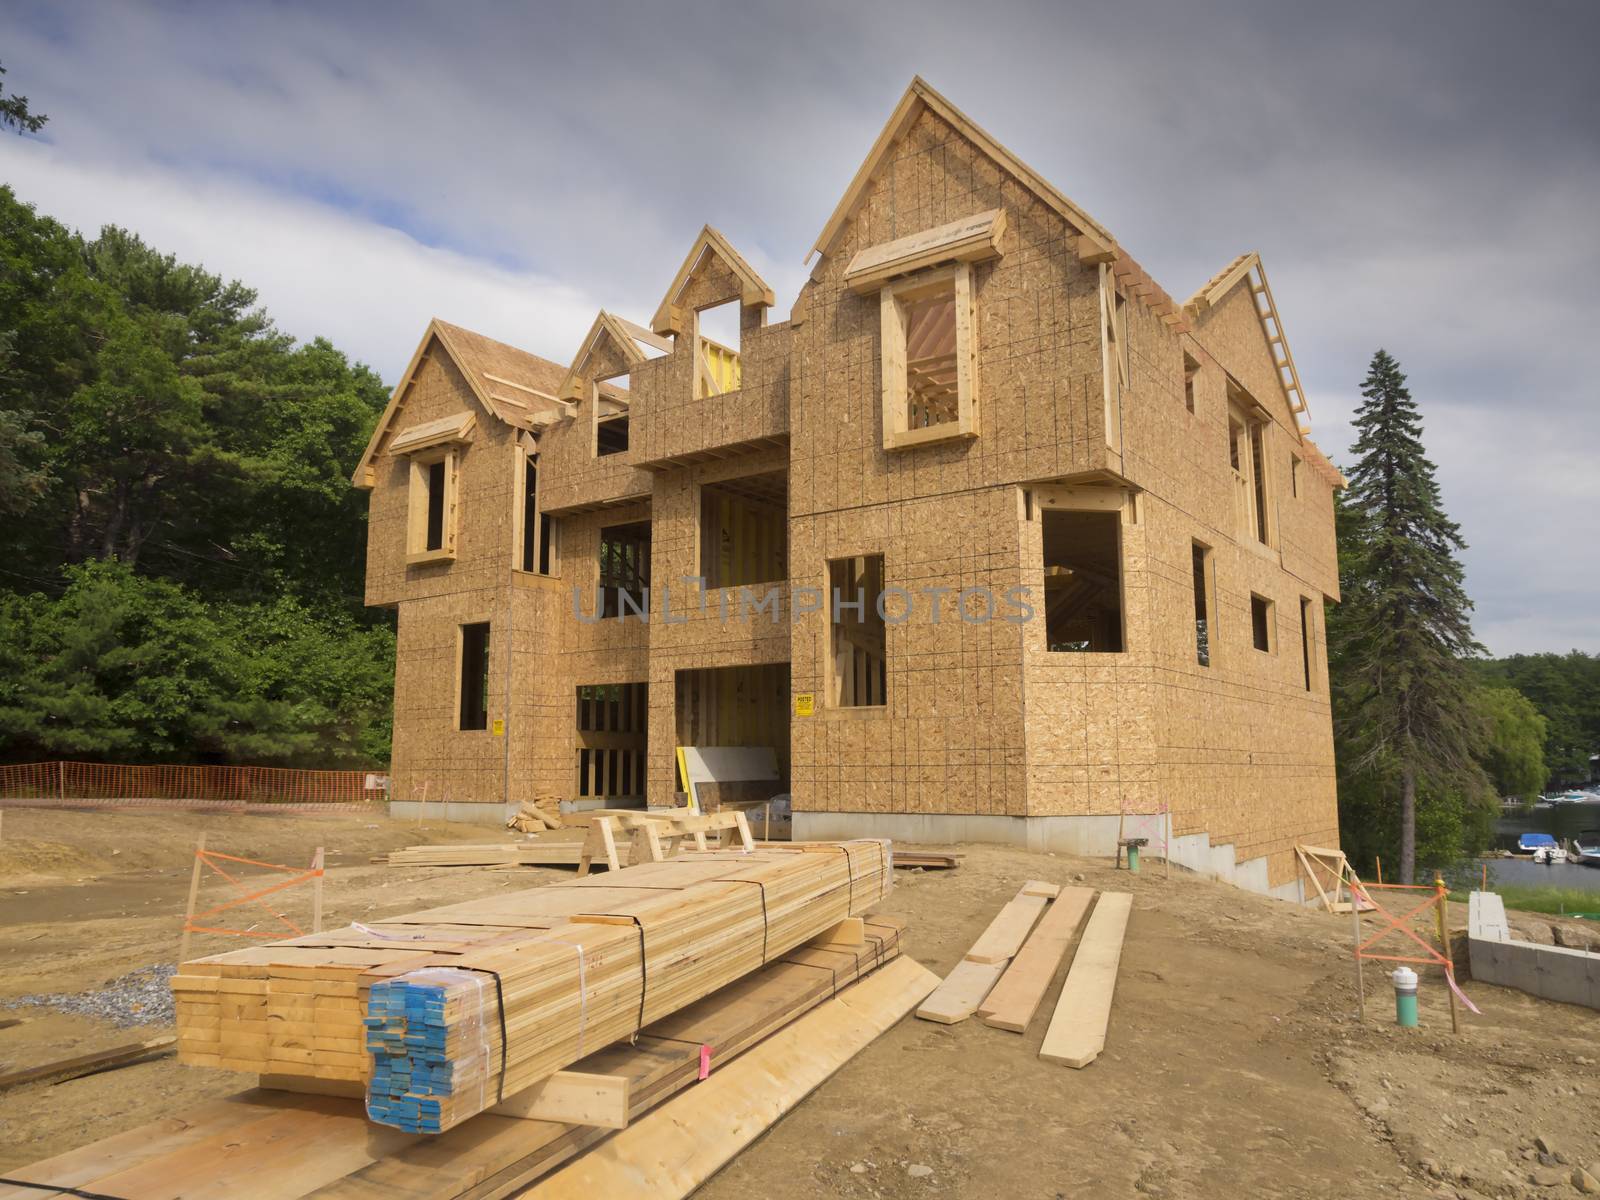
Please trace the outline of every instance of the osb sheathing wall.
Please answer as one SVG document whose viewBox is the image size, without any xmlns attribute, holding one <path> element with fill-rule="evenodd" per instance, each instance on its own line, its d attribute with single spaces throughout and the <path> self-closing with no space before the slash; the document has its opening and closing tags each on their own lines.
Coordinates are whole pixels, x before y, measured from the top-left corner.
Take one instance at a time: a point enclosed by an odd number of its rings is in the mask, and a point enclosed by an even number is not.
<svg viewBox="0 0 1600 1200">
<path fill-rule="evenodd" d="M 919 598 L 916 618 L 888 629 L 887 705 L 880 710 L 819 708 L 815 718 L 795 720 L 792 729 L 795 810 L 1030 815 L 1023 713 L 1023 632 L 1016 623 L 965 623 L 953 611 L 961 588 L 986 588 L 998 596 L 1024 579 L 1015 482 L 1083 472 L 1105 466 L 1096 270 L 1077 260 L 1074 237 L 1062 219 L 930 111 L 921 114 L 795 305 L 791 383 L 791 562 L 796 585 L 826 586 L 826 561 L 861 554 L 884 554 L 886 586 L 950 589 L 939 625 L 931 622 L 930 601 Z M 993 207 L 1007 211 L 1000 258 L 975 266 L 980 437 L 891 453 L 882 448 L 879 297 L 854 295 L 843 285 L 844 266 L 860 250 Z M 816 612 L 798 620 L 793 645 L 793 687 L 823 696 L 828 645 L 828 615 Z"/>
<path fill-rule="evenodd" d="M 1322 603 L 1337 592 L 1330 482 L 1305 463 L 1292 496 L 1289 463 L 1302 447 L 1244 284 L 1179 332 L 1132 297 L 1125 312 L 1133 379 L 1119 399 L 1119 444 L 1107 446 L 1097 267 L 1079 260 L 1077 236 L 1061 216 L 932 112 L 922 111 L 801 293 L 789 322 L 766 326 L 759 306 L 744 307 L 739 391 L 696 399 L 692 337 L 632 368 L 629 451 L 596 459 L 590 396 L 539 437 L 542 496 L 561 522 L 560 561 L 551 580 L 511 570 L 518 483 L 507 428 L 481 414 L 478 440 L 463 453 L 457 560 L 448 566 L 404 568 L 405 472 L 379 455 L 368 597 L 402 606 L 396 705 L 395 795 L 492 801 L 574 791 L 574 689 L 581 684 L 650 681 L 648 798 L 666 804 L 674 793 L 674 676 L 683 669 L 791 662 L 792 692 L 817 696 L 816 716 L 791 718 L 792 789 L 796 811 L 1069 817 L 1171 809 L 1175 834 L 1205 833 L 1241 861 L 1267 855 L 1272 886 L 1292 879 L 1294 841 L 1337 843 Z M 882 448 L 878 298 L 845 289 L 842 271 L 856 251 L 995 207 L 1008 216 L 998 258 L 975 265 L 979 437 L 890 453 Z M 879 710 L 827 707 L 828 618 L 823 612 L 739 622 L 737 595 L 698 595 L 701 485 L 788 466 L 791 586 L 825 589 L 829 559 L 882 553 L 887 583 L 917 594 L 915 619 L 888 627 L 888 704 Z M 1049 653 L 1043 621 L 965 623 L 954 607 L 961 589 L 1028 587 L 1042 612 L 1043 578 L 1038 506 L 1029 514 L 1022 495 L 1047 481 L 1120 471 L 1137 493 L 1122 515 L 1125 651 L 1118 654 Z M 577 620 L 571 591 L 592 615 L 602 526 L 652 519 L 653 623 Z M 1241 526 L 1228 457 L 1227 375 L 1265 408 L 1275 543 L 1263 548 Z M 485 615 L 495 623 L 489 718 L 506 718 L 509 739 L 455 730 L 458 625 Z M 452 367 L 435 356 L 422 369 L 397 428 L 445 415 L 473 402 Z M 1216 589 L 1210 666 L 1196 663 L 1189 547 L 1196 539 L 1212 547 Z M 1250 593 L 1275 601 L 1274 651 L 1252 648 Z M 690 282 L 684 307 L 714 302 L 734 286 L 715 269 Z M 1300 596 L 1311 599 L 1313 687 L 1304 687 L 1299 630 Z M 1184 351 L 1199 362 L 1194 415 L 1184 407 Z M 941 622 L 930 622 L 928 588 L 945 589 Z M 508 603 L 511 700 L 506 708 L 504 611 Z M 661 587 L 673 589 L 672 624 L 665 623 Z"/>
</svg>

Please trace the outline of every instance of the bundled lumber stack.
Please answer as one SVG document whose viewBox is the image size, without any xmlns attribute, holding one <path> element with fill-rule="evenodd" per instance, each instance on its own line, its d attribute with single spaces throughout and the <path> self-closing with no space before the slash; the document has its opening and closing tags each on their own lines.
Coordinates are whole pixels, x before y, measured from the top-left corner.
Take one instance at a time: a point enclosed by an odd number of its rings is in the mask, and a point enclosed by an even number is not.
<svg viewBox="0 0 1600 1200">
<path fill-rule="evenodd" d="M 586 834 L 582 827 L 548 832 L 517 841 L 494 843 L 459 843 L 435 845 L 420 845 L 396 849 L 375 860 L 391 866 L 417 867 L 571 865 L 579 862 Z"/>
<path fill-rule="evenodd" d="M 391 1200 L 487 1200 L 510 1196 L 613 1140 L 613 1129 L 577 1119 L 524 1112 L 520 1096 L 436 1137 L 422 1139 L 366 1121 L 359 1086 L 275 1078 L 252 1090 L 164 1114 L 156 1122 L 40 1163 L 6 1171 L 11 1183 L 0 1183 L 0 1200 L 27 1200 L 58 1193 L 114 1195 L 131 1200 L 170 1200 L 177 1180 L 187 1195 L 333 1200 L 338 1197 L 387 1197 Z M 872 915 L 860 929 L 831 931 L 628 1038 L 589 1054 L 571 1067 L 575 1073 L 624 1083 L 629 1121 L 637 1123 L 678 1094 L 692 1100 L 736 1065 L 786 1031 L 799 1035 L 805 1071 L 837 1065 L 821 1045 L 836 1026 L 869 1019 L 880 1029 L 902 1016 L 933 982 L 891 1004 L 854 985 L 857 978 L 888 980 L 881 967 L 927 976 L 915 963 L 900 957 L 902 922 Z M 777 1113 L 730 1116 L 719 1110 L 715 1120 L 689 1120 L 720 1141 L 758 1136 Z M 782 1068 L 782 1087 L 775 1087 L 777 1068 L 756 1063 L 762 1099 L 802 1096 L 814 1079 L 797 1088 L 792 1067 Z M 653 1166 L 641 1174 L 656 1195 L 681 1194 L 682 1187 L 659 1183 Z M 687 1165 L 680 1134 L 673 1139 L 674 1175 Z M 820 1029 L 794 1023 L 809 1012 L 825 1023 Z M 786 1049 L 782 1062 L 792 1064 L 797 1052 Z M 610 1194 L 590 1187 L 591 1197 Z"/>
<path fill-rule="evenodd" d="M 881 901 L 892 885 L 888 844 L 864 840 L 787 849 L 693 853 L 670 861 L 465 903 L 184 964 L 173 983 L 179 999 L 180 1055 L 186 1062 L 330 1080 L 370 1079 L 369 1108 L 376 1118 L 409 1130 L 440 1131 L 731 982 Z"/>
</svg>

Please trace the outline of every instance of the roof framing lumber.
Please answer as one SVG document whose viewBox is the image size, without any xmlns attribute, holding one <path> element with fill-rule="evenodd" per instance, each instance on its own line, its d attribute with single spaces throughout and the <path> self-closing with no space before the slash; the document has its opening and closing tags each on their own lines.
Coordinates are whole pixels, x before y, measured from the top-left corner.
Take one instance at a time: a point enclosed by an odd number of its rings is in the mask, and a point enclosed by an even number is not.
<svg viewBox="0 0 1600 1200">
<path fill-rule="evenodd" d="M 1303 434 L 1309 431 L 1309 407 L 1259 253 L 1251 251 L 1237 257 L 1185 302 L 1184 310 L 1197 318 L 1216 305 L 1241 283 L 1248 283 L 1254 307 L 1271 355 L 1281 388 L 1292 412 L 1305 420 L 1297 425 L 1297 431 Z"/>
</svg>

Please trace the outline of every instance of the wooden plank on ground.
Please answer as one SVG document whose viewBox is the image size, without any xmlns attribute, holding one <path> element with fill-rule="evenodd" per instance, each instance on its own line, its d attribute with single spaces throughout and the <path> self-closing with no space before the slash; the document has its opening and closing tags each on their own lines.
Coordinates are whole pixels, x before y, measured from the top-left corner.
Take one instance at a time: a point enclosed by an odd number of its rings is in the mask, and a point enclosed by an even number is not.
<svg viewBox="0 0 1600 1200">
<path fill-rule="evenodd" d="M 818 1007 L 677 1098 L 662 1105 L 524 1193 L 545 1200 L 629 1200 L 634 1197 L 661 1200 L 687 1196 L 848 1061 L 899 1020 L 938 984 L 937 978 L 914 961 L 903 957 Z"/>
<path fill-rule="evenodd" d="M 164 1035 L 155 1038 L 80 1055 L 0 1075 L 0 1091 L 23 1084 L 48 1080 L 60 1081 L 120 1066 L 127 1065 L 151 1056 L 169 1053 L 175 1050 L 177 1038 L 173 1035 Z"/>
<path fill-rule="evenodd" d="M 1037 881 L 1029 881 L 1016 897 L 1004 906 L 965 956 L 968 961 L 979 963 L 1004 963 L 1014 956 L 1023 944 L 1038 917 L 1049 901 L 1049 897 L 1029 890 L 1054 885 L 1042 885 Z"/>
<path fill-rule="evenodd" d="M 1044 997 L 1095 896 L 1093 888 L 1064 888 L 1048 908 L 1036 927 L 978 1010 L 979 1017 L 988 1025 L 1018 1033 L 1025 1032 Z"/>
<path fill-rule="evenodd" d="M 1041 1058 L 1079 1069 L 1091 1063 L 1104 1048 L 1118 968 L 1132 898 L 1130 893 L 1102 892 L 1082 936 L 1040 1051 Z"/>
<path fill-rule="evenodd" d="M 977 963 L 963 959 L 917 1010 L 916 1017 L 945 1024 L 953 1024 L 970 1017 L 983 1003 L 1004 970 L 1004 963 Z"/>
</svg>

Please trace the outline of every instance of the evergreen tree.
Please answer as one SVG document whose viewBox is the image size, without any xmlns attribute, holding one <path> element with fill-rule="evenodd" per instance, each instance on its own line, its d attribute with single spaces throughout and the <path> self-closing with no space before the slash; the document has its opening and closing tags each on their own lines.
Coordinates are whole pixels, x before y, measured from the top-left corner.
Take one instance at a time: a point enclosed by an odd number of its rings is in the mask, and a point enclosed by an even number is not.
<svg viewBox="0 0 1600 1200">
<path fill-rule="evenodd" d="M 28 97 L 14 94 L 7 96 L 3 95 L 3 87 L 0 87 L 0 126 L 12 128 L 20 133 L 38 133 L 49 120 L 44 114 L 30 112 Z M 0 76 L 5 75 L 5 68 L 0 65 Z"/>
<path fill-rule="evenodd" d="M 1475 754 L 1489 730 L 1467 661 L 1483 653 L 1472 633 L 1462 570 L 1455 553 L 1465 547 L 1458 528 L 1443 512 L 1433 464 L 1425 456 L 1419 412 L 1396 361 L 1381 349 L 1374 355 L 1361 393 L 1366 398 L 1355 419 L 1357 461 L 1339 512 L 1342 602 L 1329 618 L 1330 652 L 1334 663 L 1336 732 L 1342 752 L 1341 774 L 1387 809 L 1397 806 L 1401 879 L 1415 880 L 1418 793 L 1482 801 L 1490 787 Z"/>
</svg>

